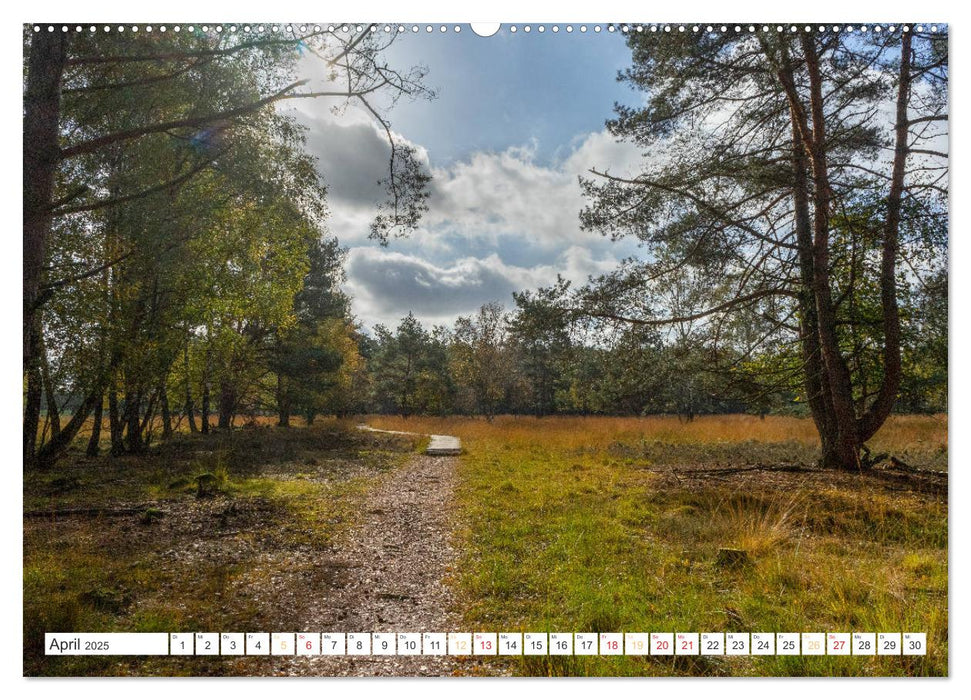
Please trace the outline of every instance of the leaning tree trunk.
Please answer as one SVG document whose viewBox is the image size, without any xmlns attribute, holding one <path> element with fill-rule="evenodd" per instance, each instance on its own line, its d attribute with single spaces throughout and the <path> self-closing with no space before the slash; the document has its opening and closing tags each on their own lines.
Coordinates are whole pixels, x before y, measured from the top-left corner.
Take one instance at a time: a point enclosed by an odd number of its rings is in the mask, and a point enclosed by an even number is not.
<svg viewBox="0 0 971 700">
<path fill-rule="evenodd" d="M 152 393 L 147 403 L 144 415 L 140 417 L 139 428 L 139 442 L 143 450 L 151 445 L 153 433 L 153 427 L 155 415 L 155 404 L 158 397 L 158 391 Z"/>
<path fill-rule="evenodd" d="M 114 352 L 107 367 L 102 370 L 97 377 L 93 386 L 73 413 L 71 418 L 58 434 L 54 436 L 37 451 L 36 458 L 37 465 L 43 466 L 49 466 L 67 450 L 92 412 L 103 400 L 104 392 L 115 372 L 120 361 L 120 354 Z"/>
<path fill-rule="evenodd" d="M 911 48 L 912 34 L 904 33 L 901 40 L 901 58 L 895 120 L 895 151 L 883 233 L 880 280 L 884 338 L 883 359 L 883 380 L 875 400 L 859 421 L 859 432 L 862 441 L 869 440 L 883 424 L 891 412 L 900 388 L 902 373 L 900 319 L 897 298 L 896 275 L 896 260 L 898 255 L 900 218 L 906 162 L 908 154 L 909 121 L 908 110 L 911 82 Z"/>
<path fill-rule="evenodd" d="M 42 342 L 38 348 L 41 360 L 41 375 L 43 384 L 45 401 L 47 415 L 51 428 L 51 434 L 52 438 L 57 436 L 61 430 L 60 412 L 57 403 L 56 393 L 46 349 Z"/>
<path fill-rule="evenodd" d="M 36 463 L 42 467 L 49 466 L 66 451 L 84 423 L 89 417 L 97 402 L 101 400 L 104 389 L 104 379 L 100 378 L 99 382 L 96 386 L 84 399 L 81 404 L 74 412 L 71 419 L 56 436 L 54 436 L 37 451 L 36 458 Z"/>
</svg>

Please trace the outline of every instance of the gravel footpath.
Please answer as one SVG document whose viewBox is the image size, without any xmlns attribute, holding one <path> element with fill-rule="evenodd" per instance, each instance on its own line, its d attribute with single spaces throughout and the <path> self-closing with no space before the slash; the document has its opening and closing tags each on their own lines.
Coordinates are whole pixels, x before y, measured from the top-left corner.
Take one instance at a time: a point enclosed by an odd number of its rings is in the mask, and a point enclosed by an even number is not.
<svg viewBox="0 0 971 700">
<path fill-rule="evenodd" d="M 437 632 L 458 631 L 460 626 L 454 616 L 454 599 L 444 580 L 455 565 L 456 553 L 451 543 L 456 458 L 418 455 L 380 484 L 369 494 L 361 519 L 341 540 L 333 556 L 324 565 L 335 571 L 331 586 L 312 597 L 305 614 L 303 630 L 330 632 Z M 317 656 L 290 658 L 284 671 L 289 675 L 335 676 L 439 676 L 489 673 L 475 659 L 427 656 Z"/>
</svg>

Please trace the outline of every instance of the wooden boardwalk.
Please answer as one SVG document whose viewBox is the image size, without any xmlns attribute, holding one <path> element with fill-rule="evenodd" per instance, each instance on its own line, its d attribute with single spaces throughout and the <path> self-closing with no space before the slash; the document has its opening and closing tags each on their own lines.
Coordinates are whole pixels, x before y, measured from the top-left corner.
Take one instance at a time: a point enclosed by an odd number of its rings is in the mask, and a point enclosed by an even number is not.
<svg viewBox="0 0 971 700">
<path fill-rule="evenodd" d="M 460 455 L 462 451 L 460 439 L 458 437 L 447 435 L 430 435 L 430 442 L 424 453 L 430 456 L 453 456 Z M 383 430 L 362 424 L 357 429 L 391 434 L 408 435 L 425 435 L 419 433 L 400 431 Z"/>
<path fill-rule="evenodd" d="M 432 456 L 452 456 L 461 454 L 461 443 L 458 437 L 446 435 L 431 435 L 431 440 L 426 450 L 426 454 Z"/>
</svg>

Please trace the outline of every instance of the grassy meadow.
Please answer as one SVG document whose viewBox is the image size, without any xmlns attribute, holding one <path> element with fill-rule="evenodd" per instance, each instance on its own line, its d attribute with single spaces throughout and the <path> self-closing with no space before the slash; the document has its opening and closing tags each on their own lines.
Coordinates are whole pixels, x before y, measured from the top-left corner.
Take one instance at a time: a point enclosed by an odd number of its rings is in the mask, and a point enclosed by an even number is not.
<svg viewBox="0 0 971 700">
<path fill-rule="evenodd" d="M 929 651 L 927 657 L 528 657 L 500 660 L 514 673 L 532 675 L 947 675 L 948 639 L 947 480 L 882 469 L 862 476 L 813 470 L 818 446 L 811 421 L 786 417 L 716 416 L 682 422 L 673 417 L 625 418 L 547 418 L 499 417 L 494 420 L 371 417 L 369 423 L 379 428 L 459 435 L 465 452 L 460 460 L 458 537 L 463 558 L 453 581 L 469 629 L 503 631 L 875 631 L 926 631 Z M 947 470 L 947 416 L 893 416 L 871 443 L 874 453 L 887 452 L 913 468 Z M 718 563 L 720 548 L 744 549 L 748 561 L 734 567 Z"/>
<path fill-rule="evenodd" d="M 929 649 L 927 657 L 499 657 L 494 664 L 516 675 L 947 675 L 948 596 L 946 416 L 894 416 L 870 446 L 930 475 L 882 467 L 862 476 L 813 469 L 818 447 L 811 422 L 788 417 L 718 416 L 683 422 L 673 417 L 627 418 L 409 418 L 370 416 L 366 421 L 374 427 L 461 437 L 454 535 L 460 558 L 450 578 L 467 631 L 925 631 Z M 265 672 L 258 658 L 181 658 L 43 657 L 44 630 L 117 631 L 279 630 L 300 627 L 307 589 L 326 591 L 334 572 L 326 565 L 334 542 L 359 517 L 367 491 L 423 447 L 422 439 L 355 431 L 355 422 L 320 421 L 313 426 L 278 430 L 260 419 L 228 435 L 181 434 L 142 455 L 83 457 L 84 435 L 59 469 L 24 474 L 24 662 L 27 675 L 237 675 Z M 744 550 L 745 561 L 730 566 L 719 559 L 721 548 Z"/>
</svg>

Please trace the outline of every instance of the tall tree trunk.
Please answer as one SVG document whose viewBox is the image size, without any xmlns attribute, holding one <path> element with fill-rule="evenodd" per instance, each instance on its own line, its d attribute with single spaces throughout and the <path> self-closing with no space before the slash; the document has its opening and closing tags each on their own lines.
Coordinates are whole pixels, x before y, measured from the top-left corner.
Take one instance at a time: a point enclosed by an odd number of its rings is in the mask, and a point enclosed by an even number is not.
<svg viewBox="0 0 971 700">
<path fill-rule="evenodd" d="M 903 33 L 901 41 L 901 58 L 895 120 L 895 152 L 883 236 L 880 283 L 884 338 L 883 357 L 883 380 L 876 398 L 871 406 L 861 417 L 858 427 L 861 441 L 865 442 L 873 436 L 889 416 L 898 394 L 902 377 L 901 356 L 901 333 L 896 284 L 896 267 L 901 207 L 908 147 L 909 122 L 908 109 L 911 81 L 911 33 Z"/>
<path fill-rule="evenodd" d="M 800 336 L 805 382 L 806 399 L 820 437 L 823 465 L 834 466 L 838 464 L 838 433 L 829 381 L 823 362 L 819 333 L 819 323 L 815 290 L 816 280 L 814 246 L 810 205 L 809 165 L 804 136 L 806 125 L 804 115 L 798 102 L 791 60 L 783 45 L 783 64 L 778 74 L 789 96 L 792 142 L 794 228 L 798 250 L 800 285 L 798 299 Z"/>
<path fill-rule="evenodd" d="M 224 378 L 220 383 L 219 409 L 218 426 L 221 430 L 226 430 L 228 431 L 232 429 L 232 421 L 235 410 L 236 398 L 236 387 L 230 380 Z"/>
<path fill-rule="evenodd" d="M 905 168 L 908 151 L 908 109 L 911 75 L 911 34 L 903 34 L 902 39 L 895 126 L 895 153 L 883 235 L 880 284 L 884 337 L 884 376 L 877 398 L 858 420 L 854 404 L 851 372 L 839 346 L 835 308 L 830 287 L 829 264 L 830 185 L 828 180 L 823 85 L 816 46 L 812 37 L 801 37 L 809 80 L 811 130 L 797 101 L 790 65 L 779 74 L 789 93 L 793 125 L 795 226 L 799 248 L 802 289 L 800 297 L 800 318 L 808 400 L 821 438 L 824 467 L 858 471 L 866 466 L 859 457 L 864 443 L 872 437 L 891 412 L 901 382 L 900 323 L 895 275 Z M 806 151 L 811 159 L 813 212 L 811 242 L 809 237 L 810 219 Z"/>
<path fill-rule="evenodd" d="M 278 427 L 290 427 L 290 407 L 289 398 L 286 394 L 283 377 L 277 374 L 277 401 L 279 417 L 278 422 Z"/>
<path fill-rule="evenodd" d="M 42 276 L 47 256 L 47 242 L 52 220 L 51 209 L 55 174 L 60 155 L 58 136 L 60 116 L 60 87 L 66 59 L 67 34 L 60 32 L 40 32 L 32 36 L 28 60 L 23 109 L 23 371 L 27 386 L 24 401 L 23 445 L 25 465 L 34 463 L 39 423 L 42 389 L 38 353 L 41 331 L 40 308 L 42 301 L 40 293 Z"/>
<path fill-rule="evenodd" d="M 60 87 L 66 60 L 68 33 L 57 32 L 36 32 L 31 39 L 24 96 L 23 164 L 23 370 L 27 374 L 37 354 L 37 335 L 33 332 L 39 325 L 39 309 L 42 303 L 40 288 L 47 255 L 47 241 L 52 221 L 52 204 L 55 173 L 61 155 L 58 140 L 60 113 Z"/>
<path fill-rule="evenodd" d="M 167 439 L 171 437 L 173 432 L 172 427 L 172 419 L 164 380 L 159 389 L 159 399 L 163 425 L 163 439 Z"/>
<path fill-rule="evenodd" d="M 210 389 L 208 379 L 208 377 L 204 377 L 201 404 L 201 432 L 207 435 L 210 431 L 209 415 L 210 417 Z"/>
<path fill-rule="evenodd" d="M 109 425 L 111 446 L 110 453 L 113 456 L 118 456 L 124 453 L 125 449 L 123 439 L 123 425 L 117 397 L 117 391 L 113 379 L 108 393 L 109 411 Z"/>
<path fill-rule="evenodd" d="M 92 430 L 86 450 L 87 457 L 94 457 L 99 454 L 100 446 L 100 440 L 103 417 L 103 406 L 104 402 L 103 397 L 95 403 L 94 408 Z"/>
<path fill-rule="evenodd" d="M 802 40 L 809 78 L 810 110 L 812 117 L 811 143 L 807 144 L 810 154 L 814 184 L 813 193 L 813 291 L 815 297 L 820 347 L 831 397 L 836 433 L 831 455 L 824 455 L 824 466 L 847 470 L 860 470 L 863 465 L 860 458 L 861 445 L 853 402 L 851 373 L 839 346 L 835 308 L 830 287 L 830 201 L 832 192 L 828 177 L 826 126 L 823 99 L 823 88 L 815 37 L 802 36 Z"/>
</svg>

